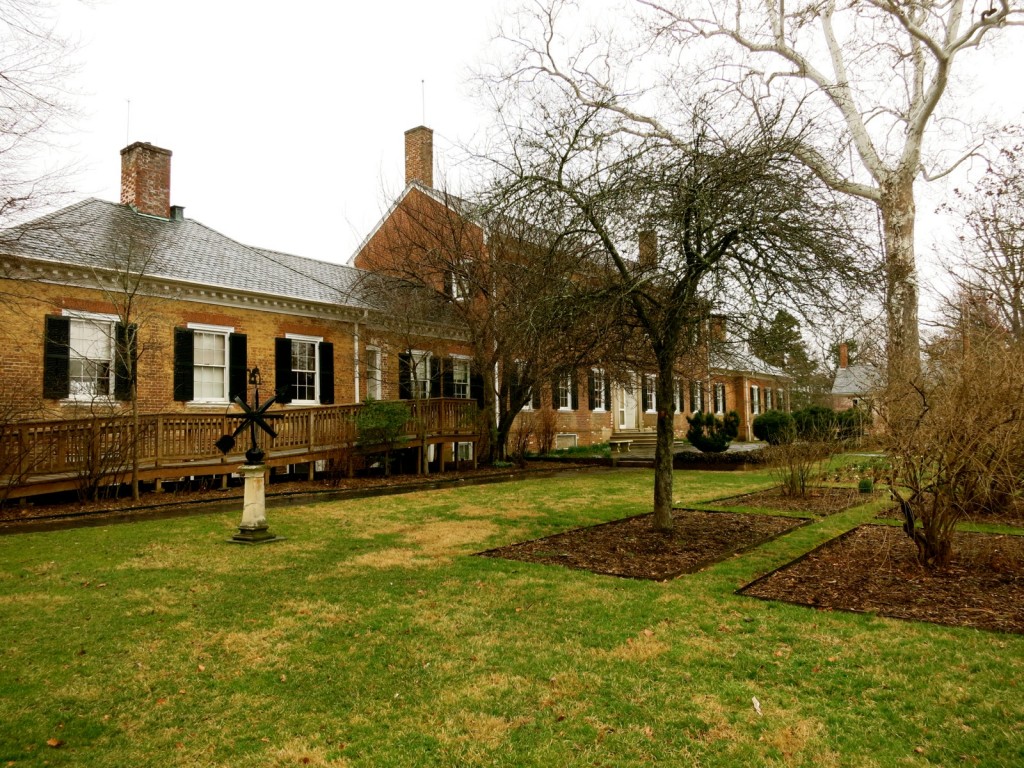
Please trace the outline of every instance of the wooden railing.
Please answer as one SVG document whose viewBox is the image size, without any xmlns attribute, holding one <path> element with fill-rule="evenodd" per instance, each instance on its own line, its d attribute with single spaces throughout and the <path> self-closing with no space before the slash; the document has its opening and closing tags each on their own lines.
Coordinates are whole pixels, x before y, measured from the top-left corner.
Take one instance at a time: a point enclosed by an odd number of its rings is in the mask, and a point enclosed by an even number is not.
<svg viewBox="0 0 1024 768">
<path fill-rule="evenodd" d="M 45 421 L 25 421 L 0 426 L 0 497 L 25 495 L 14 488 L 42 483 L 47 479 L 92 472 L 123 474 L 131 464 L 132 422 L 130 415 Z M 214 445 L 222 435 L 233 433 L 244 416 L 236 411 L 221 414 L 177 413 L 149 414 L 139 416 L 137 439 L 139 467 L 150 477 L 161 476 L 160 469 L 191 470 L 201 463 L 228 472 L 227 465 L 238 465 L 250 441 L 248 431 L 238 436 L 235 449 L 225 456 Z M 360 448 L 355 420 L 362 405 L 336 405 L 330 406 L 271 408 L 271 424 L 278 435 L 274 438 L 259 432 L 260 447 L 267 453 L 269 463 L 301 463 L 346 448 Z M 418 446 L 458 438 L 463 442 L 477 441 L 477 403 L 463 399 L 433 399 L 420 401 L 403 401 L 412 412 L 401 441 L 403 446 Z"/>
</svg>

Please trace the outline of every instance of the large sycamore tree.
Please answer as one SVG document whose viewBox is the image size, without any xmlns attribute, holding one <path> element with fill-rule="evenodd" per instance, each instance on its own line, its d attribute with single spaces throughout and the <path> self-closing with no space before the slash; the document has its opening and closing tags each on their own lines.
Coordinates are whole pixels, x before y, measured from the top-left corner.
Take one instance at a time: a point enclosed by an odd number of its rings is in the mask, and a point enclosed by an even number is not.
<svg viewBox="0 0 1024 768">
<path fill-rule="evenodd" d="M 708 102 L 698 102 L 670 141 L 636 130 L 636 123 L 616 109 L 581 98 L 576 84 L 542 68 L 513 68 L 491 84 L 495 93 L 515 94 L 523 108 L 513 111 L 510 97 L 497 112 L 507 144 L 490 152 L 500 166 L 494 192 L 518 218 L 534 217 L 547 231 L 558 232 L 571 252 L 588 254 L 587 268 L 577 280 L 605 302 L 607 329 L 626 328 L 621 358 L 646 365 L 640 372 L 656 372 L 657 432 L 654 495 L 654 527 L 665 532 L 672 529 L 674 410 L 674 386 L 680 367 L 700 350 L 709 310 L 767 301 L 811 310 L 848 299 L 862 276 L 845 200 L 819 181 L 798 159 L 803 138 L 791 135 L 777 115 L 740 117 L 718 112 Z"/>
<path fill-rule="evenodd" d="M 560 0 L 541 0 L 531 5 L 526 22 L 518 18 L 509 37 L 515 44 L 526 29 L 533 41 L 521 48 L 516 70 L 521 74 L 543 72 L 564 82 L 585 104 L 617 112 L 632 123 L 632 131 L 670 141 L 687 140 L 680 130 L 679 95 L 698 90 L 761 109 L 780 109 L 815 131 L 797 153 L 801 161 L 827 186 L 876 206 L 884 241 L 889 373 L 911 378 L 919 368 L 918 283 L 914 241 L 916 180 L 941 178 L 978 148 L 959 114 L 955 125 L 938 126 L 957 62 L 1001 29 L 1023 23 L 1021 5 L 1010 0 L 971 4 L 960 0 L 793 0 L 662 0 L 638 0 L 633 25 L 626 23 L 629 11 L 609 12 L 595 22 L 587 19 L 586 8 Z M 588 24 L 588 32 L 566 36 L 569 28 Z M 582 40 L 582 45 L 566 48 L 568 39 Z"/>
</svg>

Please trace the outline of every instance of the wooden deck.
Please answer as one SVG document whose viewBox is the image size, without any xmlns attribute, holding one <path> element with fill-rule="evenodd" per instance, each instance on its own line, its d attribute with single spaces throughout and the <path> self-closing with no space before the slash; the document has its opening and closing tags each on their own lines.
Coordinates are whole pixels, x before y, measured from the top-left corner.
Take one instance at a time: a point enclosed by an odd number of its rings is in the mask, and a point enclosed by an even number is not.
<svg viewBox="0 0 1024 768">
<path fill-rule="evenodd" d="M 0 427 L 0 497 L 15 498 L 80 488 L 84 478 L 90 477 L 100 484 L 125 482 L 131 471 L 132 420 L 129 415 L 46 421 L 26 421 Z M 138 431 L 139 475 L 141 480 L 170 480 L 188 476 L 227 475 L 244 463 L 244 453 L 249 444 L 248 431 L 238 436 L 235 448 L 225 456 L 214 445 L 223 434 L 232 434 L 244 416 L 234 408 L 227 413 L 169 413 L 140 415 Z M 268 466 L 282 466 L 326 459 L 342 460 L 356 451 L 372 450 L 374 446 L 359 445 L 355 417 L 362 405 L 272 408 L 276 439 L 260 433 L 260 446 L 266 453 Z M 422 448 L 434 443 L 478 442 L 476 401 L 446 398 L 404 402 L 412 412 L 399 448 Z"/>
</svg>

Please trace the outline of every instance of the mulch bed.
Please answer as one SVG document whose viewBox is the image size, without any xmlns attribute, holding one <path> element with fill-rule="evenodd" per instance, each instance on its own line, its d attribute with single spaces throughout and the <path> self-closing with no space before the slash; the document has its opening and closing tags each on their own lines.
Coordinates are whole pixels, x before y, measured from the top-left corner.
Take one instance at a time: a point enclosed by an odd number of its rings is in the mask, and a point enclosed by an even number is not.
<svg viewBox="0 0 1024 768">
<path fill-rule="evenodd" d="M 962 522 L 979 524 L 1000 525 L 1019 527 L 1024 527 L 1024 505 L 1018 505 L 1014 507 L 1009 507 L 999 511 L 975 515 L 969 518 L 964 518 Z M 898 506 L 894 505 L 879 512 L 876 518 L 903 521 L 903 515 Z"/>
<path fill-rule="evenodd" d="M 863 525 L 825 544 L 800 559 L 742 588 L 740 594 L 828 609 L 875 613 L 889 617 L 1024 634 L 1024 537 L 1018 536 L 960 532 L 954 535 L 954 562 L 949 568 L 930 572 L 917 565 L 915 548 L 897 526 Z"/>
<path fill-rule="evenodd" d="M 661 581 L 671 579 L 685 573 L 693 572 L 776 537 L 804 523 L 796 518 L 677 509 L 673 511 L 674 530 L 668 534 L 652 530 L 650 514 L 569 531 L 540 539 L 511 545 L 479 553 L 482 556 L 563 566 L 613 576 Z"/>
<path fill-rule="evenodd" d="M 820 487 L 809 489 L 807 496 L 784 496 L 779 488 L 774 488 L 763 491 L 726 498 L 707 503 L 713 507 L 755 507 L 810 514 L 816 516 L 827 516 L 861 505 L 878 498 L 877 494 L 867 494 L 859 492 L 857 488 Z"/>
</svg>

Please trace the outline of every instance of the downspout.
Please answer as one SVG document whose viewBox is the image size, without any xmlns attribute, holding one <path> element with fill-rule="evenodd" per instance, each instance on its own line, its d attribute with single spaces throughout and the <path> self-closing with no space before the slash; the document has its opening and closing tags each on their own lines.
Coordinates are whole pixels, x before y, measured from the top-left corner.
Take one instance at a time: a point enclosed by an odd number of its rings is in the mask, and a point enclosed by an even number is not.
<svg viewBox="0 0 1024 768">
<path fill-rule="evenodd" d="M 359 340 L 359 321 L 354 321 L 353 341 L 354 345 L 353 370 L 354 370 L 354 402 L 359 404 L 360 400 L 360 363 Z"/>
</svg>

